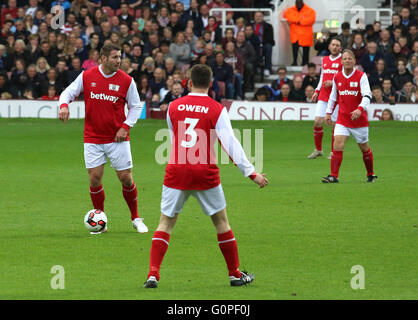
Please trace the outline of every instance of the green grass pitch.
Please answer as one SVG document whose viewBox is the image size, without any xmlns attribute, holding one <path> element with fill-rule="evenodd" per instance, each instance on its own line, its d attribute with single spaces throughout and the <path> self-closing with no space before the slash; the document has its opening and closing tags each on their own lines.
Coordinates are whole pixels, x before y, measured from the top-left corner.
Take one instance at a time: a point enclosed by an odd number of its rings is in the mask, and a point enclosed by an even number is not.
<svg viewBox="0 0 418 320">
<path fill-rule="evenodd" d="M 152 120 L 140 121 L 131 132 L 131 142 L 134 164 L 134 178 L 139 186 L 139 208 L 151 232 L 143 235 L 136 233 L 131 226 L 129 212 L 113 169 L 106 164 L 104 182 L 106 196 L 105 209 L 109 219 L 109 233 L 91 236 L 83 225 L 83 216 L 91 207 L 87 174 L 84 168 L 82 138 L 83 124 L 82 120 L 71 120 L 65 125 L 56 120 L 14 119 L 0 119 L 0 299 L 303 299 L 418 299 L 418 225 L 417 204 L 418 122 L 371 123 L 370 136 L 375 162 L 375 172 L 379 177 L 376 183 L 367 185 L 362 155 L 352 138 L 347 142 L 340 174 L 340 184 L 322 185 L 320 178 L 329 173 L 329 161 L 325 157 L 309 161 L 306 157 L 313 149 L 312 122 L 254 121 L 234 121 L 233 126 L 237 128 L 264 129 L 264 170 L 271 184 L 261 191 L 231 164 L 220 166 L 222 184 L 225 192 L 229 219 L 238 242 L 241 266 L 257 275 L 252 286 L 236 288 L 229 287 L 226 267 L 218 246 L 215 232 L 210 219 L 204 216 L 193 197 L 187 203 L 172 234 L 170 245 L 161 269 L 160 287 L 155 290 L 145 290 L 142 286 L 147 274 L 151 239 L 158 222 L 164 166 L 156 163 L 154 153 L 161 142 L 155 141 L 155 131 L 166 126 L 165 121 Z M 51 290 L 51 267 L 59 264 L 65 269 L 65 290 Z M 364 266 L 365 289 L 351 289 L 351 268 L 356 265 Z M 328 127 L 324 134 L 325 154 L 329 153 L 330 131 Z"/>
</svg>

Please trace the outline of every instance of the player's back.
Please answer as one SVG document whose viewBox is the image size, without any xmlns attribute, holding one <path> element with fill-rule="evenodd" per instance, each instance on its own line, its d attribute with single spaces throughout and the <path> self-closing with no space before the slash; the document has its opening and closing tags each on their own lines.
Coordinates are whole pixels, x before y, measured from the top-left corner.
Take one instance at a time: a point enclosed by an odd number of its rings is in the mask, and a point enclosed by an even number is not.
<svg viewBox="0 0 418 320">
<path fill-rule="evenodd" d="M 216 164 L 216 158 L 214 147 L 217 137 L 215 130 L 216 125 L 223 108 L 223 106 L 205 94 L 192 93 L 181 98 L 177 99 L 170 103 L 167 113 L 167 121 L 173 132 L 172 141 L 172 147 L 170 161 L 166 169 L 166 175 L 164 181 L 165 186 L 177 189 L 190 190 L 201 190 L 213 188 L 220 184 L 219 174 L 219 170 Z"/>
</svg>

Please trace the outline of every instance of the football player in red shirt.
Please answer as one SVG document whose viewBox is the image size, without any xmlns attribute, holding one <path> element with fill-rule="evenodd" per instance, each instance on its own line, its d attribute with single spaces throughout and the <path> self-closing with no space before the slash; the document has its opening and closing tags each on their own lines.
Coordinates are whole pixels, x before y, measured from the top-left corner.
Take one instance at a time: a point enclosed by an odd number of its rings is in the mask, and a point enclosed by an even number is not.
<svg viewBox="0 0 418 320">
<path fill-rule="evenodd" d="M 137 201 L 137 188 L 134 182 L 131 170 L 133 166 L 129 137 L 129 129 L 134 126 L 141 113 L 142 106 L 135 82 L 129 75 L 119 69 L 121 61 L 121 49 L 117 46 L 110 44 L 102 47 L 100 54 L 102 65 L 82 72 L 62 93 L 59 100 L 60 104 L 59 118 L 65 123 L 69 118 L 69 111 L 68 104 L 83 92 L 85 104 L 84 147 L 84 157 L 90 180 L 90 194 L 94 209 L 104 210 L 104 204 L 105 196 L 102 181 L 105 164 L 108 158 L 122 185 L 122 192 L 131 214 L 132 226 L 141 234 L 149 231 L 138 214 Z M 125 103 L 128 107 L 128 113 L 125 117 Z"/>
<path fill-rule="evenodd" d="M 245 177 L 250 177 L 261 189 L 269 183 L 264 174 L 260 174 L 255 171 L 254 167 L 248 160 L 241 145 L 234 135 L 226 108 L 208 96 L 208 90 L 211 85 L 212 71 L 207 65 L 197 64 L 191 70 L 191 93 L 170 103 L 167 112 L 167 121 L 171 136 L 172 148 L 169 162 L 166 168 L 162 194 L 160 223 L 152 239 L 149 273 L 144 288 L 157 288 L 160 275 L 160 267 L 169 244 L 170 235 L 184 204 L 190 196 L 195 197 L 206 215 L 211 217 L 217 233 L 218 243 L 228 268 L 231 286 L 241 286 L 254 281 L 254 275 L 239 270 L 239 264 L 237 244 L 227 218 L 225 198 L 219 176 L 219 170 L 216 164 L 214 145 L 218 139 L 224 149 Z"/>
<path fill-rule="evenodd" d="M 341 40 L 337 38 L 333 38 L 330 43 L 328 48 L 331 54 L 323 58 L 321 74 L 319 82 L 312 99 L 315 103 L 317 101 L 314 124 L 314 134 L 315 150 L 307 157 L 310 159 L 314 159 L 319 156 L 323 155 L 322 147 L 323 131 L 323 124 L 326 114 L 327 103 L 331 92 L 333 77 L 342 69 L 341 58 Z M 338 106 L 332 115 L 332 121 L 335 122 L 338 111 Z M 333 134 L 332 136 L 332 146 L 333 144 Z M 330 159 L 332 151 L 328 157 Z"/>
<path fill-rule="evenodd" d="M 335 183 L 339 182 L 338 177 L 341 164 L 343 157 L 343 151 L 345 143 L 350 136 L 353 135 L 363 154 L 363 159 L 367 172 L 367 182 L 374 182 L 377 177 L 373 171 L 373 155 L 369 145 L 369 126 L 367 110 L 372 97 L 368 79 L 365 73 L 354 68 L 356 62 L 354 53 L 350 50 L 343 50 L 342 59 L 343 69 L 334 77 L 331 94 L 329 98 L 327 109 L 327 114 L 325 120 L 329 126 L 331 123 L 331 116 L 335 104 L 339 104 L 339 110 L 334 132 L 334 149 L 331 161 L 331 174 L 321 179 L 323 183 Z"/>
</svg>

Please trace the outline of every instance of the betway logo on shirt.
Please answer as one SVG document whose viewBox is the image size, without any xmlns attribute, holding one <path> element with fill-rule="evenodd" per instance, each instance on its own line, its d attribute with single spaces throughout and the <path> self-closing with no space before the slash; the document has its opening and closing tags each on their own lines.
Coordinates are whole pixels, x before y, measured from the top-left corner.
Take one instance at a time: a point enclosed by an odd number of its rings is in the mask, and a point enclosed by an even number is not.
<svg viewBox="0 0 418 320">
<path fill-rule="evenodd" d="M 360 91 L 356 91 L 352 90 L 354 91 L 346 90 L 339 90 L 339 95 L 350 95 L 357 96 L 359 92 Z"/>
<path fill-rule="evenodd" d="M 114 96 L 103 94 L 105 93 L 100 93 L 96 94 L 92 92 L 91 91 L 90 97 L 91 99 L 95 99 L 109 101 L 115 103 L 118 99 L 119 98 Z"/>
<path fill-rule="evenodd" d="M 323 72 L 325 74 L 334 74 L 338 73 L 338 70 L 332 69 L 324 69 Z"/>
</svg>

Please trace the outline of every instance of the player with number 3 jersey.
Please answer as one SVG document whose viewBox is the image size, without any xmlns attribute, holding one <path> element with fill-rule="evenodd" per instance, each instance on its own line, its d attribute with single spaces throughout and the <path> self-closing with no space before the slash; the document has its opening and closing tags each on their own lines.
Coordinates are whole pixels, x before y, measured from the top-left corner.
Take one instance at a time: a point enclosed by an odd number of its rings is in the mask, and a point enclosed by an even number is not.
<svg viewBox="0 0 418 320">
<path fill-rule="evenodd" d="M 254 275 L 239 270 L 239 264 L 237 244 L 226 214 L 226 204 L 215 156 L 214 145 L 218 139 L 224 149 L 245 177 L 249 177 L 262 189 L 268 182 L 264 175 L 256 172 L 253 165 L 249 162 L 241 145 L 235 137 L 232 129 L 227 110 L 220 104 L 207 95 L 208 90 L 211 84 L 212 72 L 208 66 L 199 64 L 191 68 L 191 93 L 170 103 L 167 113 L 167 122 L 171 135 L 172 149 L 164 180 L 162 193 L 160 222 L 152 240 L 149 273 L 144 288 L 156 288 L 160 277 L 159 269 L 169 244 L 170 236 L 179 214 L 188 198 L 192 196 L 196 198 L 205 214 L 211 217 L 217 233 L 218 243 L 227 265 L 231 286 L 239 286 L 247 284 L 254 280 Z"/>
</svg>

